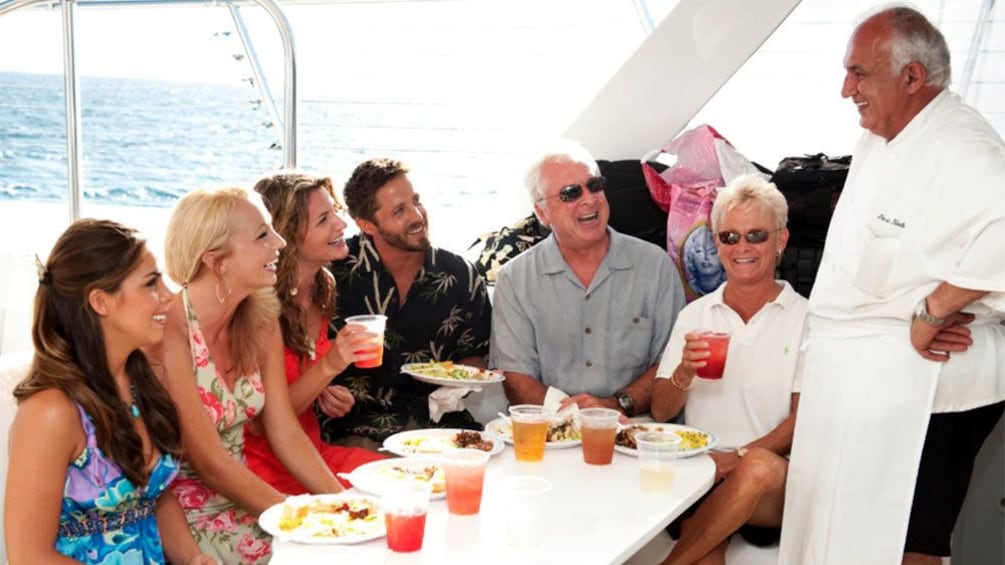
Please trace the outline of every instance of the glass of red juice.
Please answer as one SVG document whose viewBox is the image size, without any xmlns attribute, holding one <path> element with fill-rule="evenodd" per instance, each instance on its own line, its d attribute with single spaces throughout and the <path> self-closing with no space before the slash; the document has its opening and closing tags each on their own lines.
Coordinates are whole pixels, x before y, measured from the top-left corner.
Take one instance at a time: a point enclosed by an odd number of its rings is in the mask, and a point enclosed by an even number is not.
<svg viewBox="0 0 1005 565">
<path fill-rule="evenodd" d="M 382 496 L 382 506 L 385 516 L 387 547 L 396 552 L 412 552 L 420 550 L 423 542 L 427 508 L 432 486 L 427 482 L 415 480 L 405 480 L 388 488 Z"/>
<path fill-rule="evenodd" d="M 730 334 L 723 332 L 707 331 L 703 331 L 698 334 L 701 340 L 707 343 L 710 356 L 704 359 L 706 365 L 696 371 L 697 376 L 706 379 L 721 379 L 723 374 L 730 338 Z"/>
</svg>

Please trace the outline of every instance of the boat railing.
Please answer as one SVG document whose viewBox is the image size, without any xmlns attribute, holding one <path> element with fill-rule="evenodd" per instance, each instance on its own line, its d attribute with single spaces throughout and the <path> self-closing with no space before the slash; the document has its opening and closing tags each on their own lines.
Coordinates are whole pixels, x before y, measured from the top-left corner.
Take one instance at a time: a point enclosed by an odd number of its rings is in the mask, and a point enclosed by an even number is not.
<svg viewBox="0 0 1005 565">
<path fill-rule="evenodd" d="M 76 46 L 75 25 L 78 6 L 147 6 L 189 4 L 229 6 L 264 101 L 271 115 L 274 124 L 278 121 L 283 130 L 282 147 L 284 154 L 284 163 L 287 168 L 295 168 L 297 161 L 297 72 L 294 39 L 292 29 L 286 15 L 275 0 L 248 0 L 240 2 L 210 2 L 200 0 L 0 0 L 0 16 L 29 7 L 42 7 L 59 8 L 62 12 L 64 67 L 64 84 L 66 108 L 67 167 L 69 214 L 70 222 L 79 218 L 82 192 L 80 165 L 82 158 L 81 112 L 79 102 L 80 83 L 76 68 Z M 255 4 L 264 9 L 276 24 L 283 44 L 284 56 L 284 114 L 281 122 L 248 35 L 237 9 L 237 4 Z"/>
</svg>

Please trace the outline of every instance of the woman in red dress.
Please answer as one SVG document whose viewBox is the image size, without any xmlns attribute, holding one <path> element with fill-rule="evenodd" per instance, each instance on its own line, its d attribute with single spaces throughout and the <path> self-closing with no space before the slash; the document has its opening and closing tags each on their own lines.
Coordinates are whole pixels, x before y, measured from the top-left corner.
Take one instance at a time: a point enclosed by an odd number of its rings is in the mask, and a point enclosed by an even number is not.
<svg viewBox="0 0 1005 565">
<path fill-rule="evenodd" d="M 371 358 L 373 354 L 353 353 L 372 336 L 359 325 L 346 325 L 332 341 L 328 336 L 328 326 L 335 313 L 336 292 L 334 279 L 325 266 L 332 261 L 345 258 L 348 252 L 344 237 L 345 222 L 338 213 L 344 208 L 336 196 L 330 179 L 293 172 L 283 172 L 261 179 L 254 187 L 261 194 L 272 217 L 273 227 L 288 242 L 278 262 L 276 290 L 281 303 L 280 319 L 284 343 L 285 366 L 290 398 L 301 425 L 324 459 L 333 473 L 348 472 L 360 465 L 385 457 L 364 449 L 330 445 L 321 441 L 319 424 L 312 408 L 315 400 L 324 405 L 328 414 L 344 414 L 353 406 L 353 396 L 344 386 L 331 384 L 332 377 L 342 372 L 350 363 Z M 246 438 L 245 455 L 250 469 L 283 493 L 298 494 L 308 492 L 276 457 L 263 436 L 251 434 Z"/>
</svg>

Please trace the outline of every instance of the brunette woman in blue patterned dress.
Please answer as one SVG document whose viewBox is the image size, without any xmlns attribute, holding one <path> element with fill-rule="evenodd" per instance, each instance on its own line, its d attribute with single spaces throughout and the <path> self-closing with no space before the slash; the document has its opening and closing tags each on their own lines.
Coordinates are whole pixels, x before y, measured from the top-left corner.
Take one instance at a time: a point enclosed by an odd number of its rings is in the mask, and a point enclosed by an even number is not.
<svg viewBox="0 0 1005 565">
<path fill-rule="evenodd" d="M 165 314 L 171 294 L 163 285 L 155 258 L 135 231 L 110 221 L 81 220 L 71 225 L 57 241 L 45 266 L 40 261 L 32 334 L 36 352 L 29 374 L 13 391 L 20 406 L 10 431 L 10 456 L 5 505 L 5 535 L 10 563 L 158 564 L 209 565 L 217 561 L 203 555 L 191 536 L 179 504 L 167 488 L 177 472 L 181 442 L 175 407 L 140 349 L 163 339 Z"/>
</svg>

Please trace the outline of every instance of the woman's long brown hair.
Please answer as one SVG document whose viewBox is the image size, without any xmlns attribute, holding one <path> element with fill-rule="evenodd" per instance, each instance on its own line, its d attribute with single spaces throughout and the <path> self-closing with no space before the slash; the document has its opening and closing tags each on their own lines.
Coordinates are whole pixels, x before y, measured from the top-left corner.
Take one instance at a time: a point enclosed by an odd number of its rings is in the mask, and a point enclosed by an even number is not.
<svg viewBox="0 0 1005 565">
<path fill-rule="evenodd" d="M 134 230 L 111 221 L 84 219 L 72 224 L 57 241 L 42 272 L 35 298 L 32 334 L 35 352 L 29 375 L 15 387 L 13 394 L 19 403 L 37 392 L 48 389 L 58 389 L 83 408 L 95 424 L 98 445 L 105 455 L 113 460 L 136 487 L 146 486 L 149 477 L 142 441 L 135 429 L 129 409 L 120 397 L 107 360 L 105 336 L 97 313 L 92 310 L 88 300 L 89 293 L 96 288 L 108 293 L 116 293 L 128 275 L 137 268 L 147 246 Z M 145 355 L 136 349 L 127 358 L 126 371 L 135 388 L 134 399 L 154 445 L 163 453 L 180 456 L 182 446 L 177 413 L 167 391 L 155 375 Z"/>
<path fill-rule="evenodd" d="M 253 189 L 261 195 L 273 219 L 273 227 L 287 242 L 287 246 L 281 252 L 277 270 L 276 291 L 279 297 L 281 306 L 280 320 L 285 345 L 301 359 L 301 363 L 313 352 L 316 336 L 308 335 L 303 309 L 292 298 L 297 281 L 299 243 L 306 231 L 308 218 L 308 202 L 310 194 L 315 190 L 325 190 L 331 198 L 337 212 L 344 209 L 335 193 L 330 179 L 287 170 L 259 180 Z M 311 290 L 311 301 L 320 308 L 323 322 L 329 320 L 334 316 L 336 295 L 334 278 L 327 269 L 323 268 L 315 275 Z"/>
</svg>

